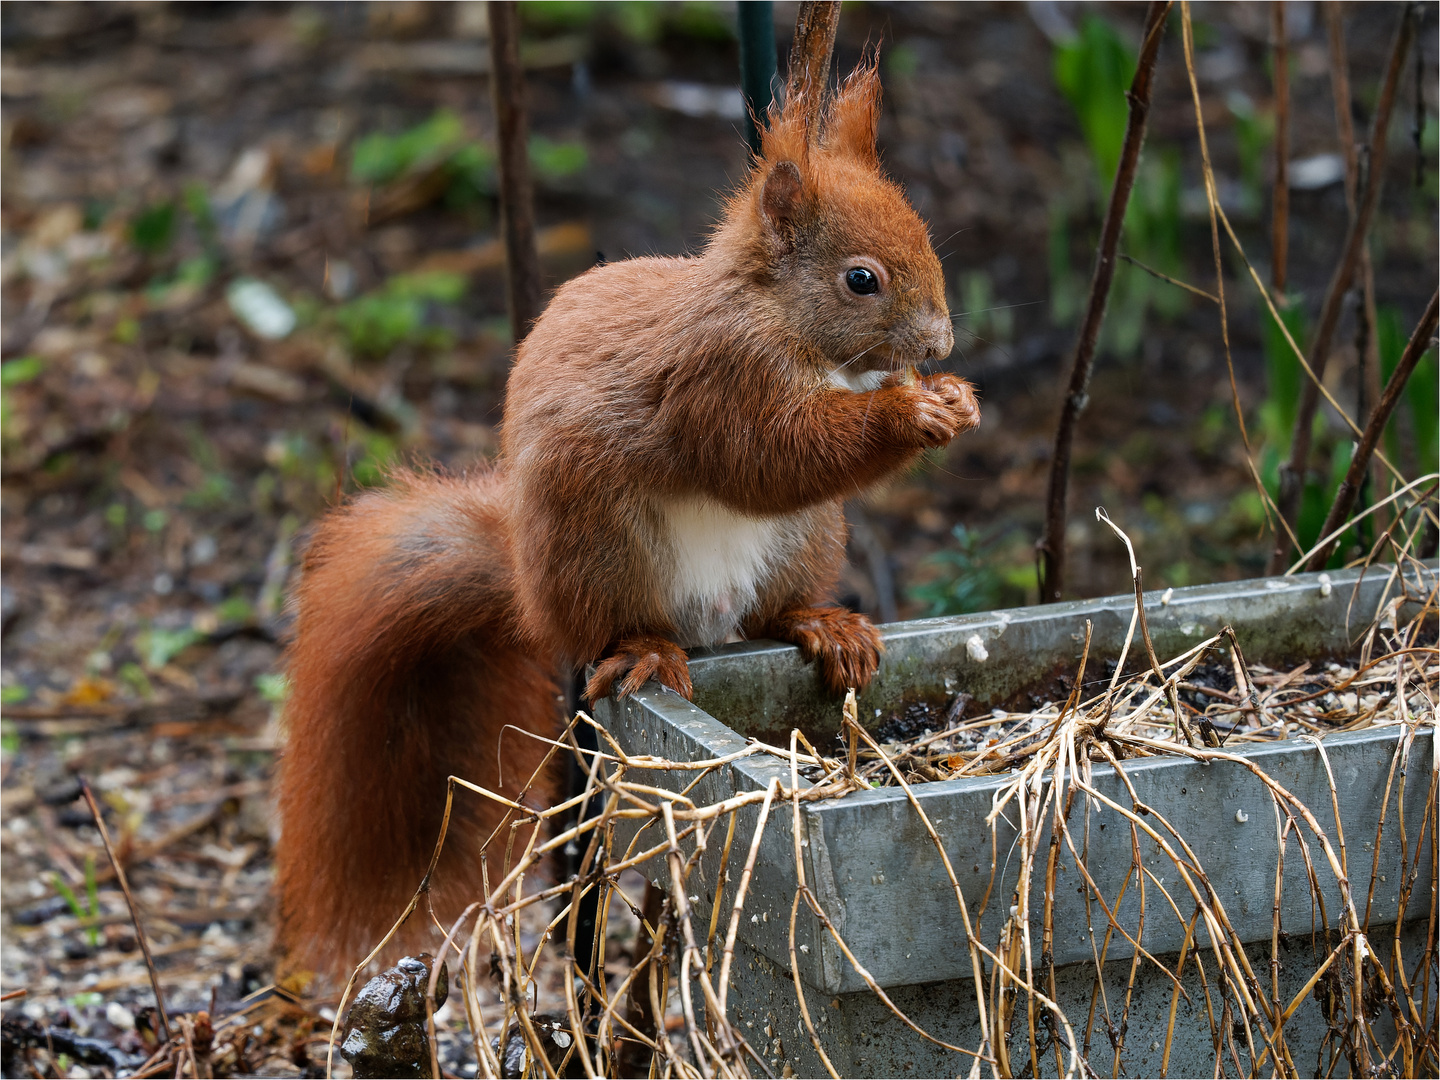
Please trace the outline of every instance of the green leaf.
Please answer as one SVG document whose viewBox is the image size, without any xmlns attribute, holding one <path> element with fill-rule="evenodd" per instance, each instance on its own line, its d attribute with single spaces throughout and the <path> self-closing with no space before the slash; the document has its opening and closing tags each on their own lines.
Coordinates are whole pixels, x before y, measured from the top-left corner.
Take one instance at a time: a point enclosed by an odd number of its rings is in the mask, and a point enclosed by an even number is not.
<svg viewBox="0 0 1440 1080">
<path fill-rule="evenodd" d="M 43 372 L 45 364 L 43 358 L 32 355 L 27 355 L 7 361 L 0 365 L 0 386 L 8 388 L 32 381 Z"/>
<path fill-rule="evenodd" d="M 24 703 L 30 697 L 29 689 L 24 685 L 19 683 L 0 688 L 0 704 L 7 705 Z"/>
<path fill-rule="evenodd" d="M 137 695 L 143 699 L 151 699 L 154 695 L 154 689 L 143 668 L 138 664 L 131 661 L 122 665 L 117 672 L 117 677 Z"/>
<path fill-rule="evenodd" d="M 335 309 L 335 320 L 348 338 L 351 348 L 361 354 L 383 356 L 400 344 L 438 347 L 449 344 L 449 330 L 431 324 L 427 318 L 431 305 L 453 304 L 462 298 L 468 286 L 467 279 L 462 275 L 444 272 L 424 272 L 394 276 L 382 288 Z"/>
<path fill-rule="evenodd" d="M 1086 14 L 1076 38 L 1056 46 L 1053 74 L 1062 92 L 1075 110 L 1084 136 L 1094 158 L 1102 189 L 1108 193 L 1117 168 L 1128 118 L 1127 93 L 1136 69 L 1136 59 L 1114 28 L 1094 15 Z"/>
<path fill-rule="evenodd" d="M 172 243 L 177 222 L 177 206 L 172 200 L 148 207 L 131 220 L 130 235 L 133 245 L 143 253 L 151 256 L 163 253 Z"/>
<path fill-rule="evenodd" d="M 1292 434 L 1304 377 L 1300 362 L 1280 326 L 1267 310 L 1263 315 L 1263 344 L 1267 381 L 1267 396 L 1261 407 L 1261 424 L 1267 444 L 1281 450 L 1288 445 Z M 1307 335 L 1305 311 L 1297 297 L 1279 310 L 1285 327 L 1296 344 L 1303 348 Z"/>
<path fill-rule="evenodd" d="M 256 689 L 266 701 L 272 704 L 282 704 L 288 695 L 290 687 L 286 676 L 278 673 L 265 673 L 256 676 L 254 682 Z"/>
<path fill-rule="evenodd" d="M 152 670 L 162 668 L 185 649 L 203 639 L 203 635 L 192 627 L 184 627 L 176 630 L 153 628 L 140 634 L 137 640 L 137 644 L 141 650 L 146 667 Z"/>
<path fill-rule="evenodd" d="M 556 142 L 539 135 L 532 135 L 529 144 L 530 159 L 537 175 L 543 180 L 554 180 L 577 174 L 585 168 L 588 158 L 583 144 L 577 141 Z"/>
<path fill-rule="evenodd" d="M 1406 417 L 1399 408 L 1388 423 L 1385 438 L 1387 456 L 1398 463 L 1407 460 L 1404 452 L 1407 448 L 1402 432 L 1407 425 L 1413 429 L 1414 439 L 1410 444 L 1416 455 L 1413 467 L 1425 472 L 1434 471 L 1440 449 L 1437 428 L 1440 424 L 1440 413 L 1435 405 L 1440 398 L 1440 372 L 1437 368 L 1436 352 L 1432 349 L 1422 356 L 1412 373 L 1405 387 Z M 1391 305 L 1381 305 L 1377 311 L 1376 342 L 1380 360 L 1382 386 L 1389 380 L 1397 366 L 1409 339 L 1409 333 L 1399 309 Z"/>
<path fill-rule="evenodd" d="M 394 135 L 375 133 L 358 140 L 352 150 L 351 176 L 354 180 L 375 184 L 386 183 L 417 167 L 427 167 L 446 160 L 464 143 L 463 123 L 457 114 L 449 110 L 439 110 L 427 121 L 407 131 Z"/>
<path fill-rule="evenodd" d="M 56 891 L 65 901 L 74 916 L 78 919 L 84 919 L 87 915 L 76 894 L 58 873 L 51 873 L 51 884 Z"/>
<path fill-rule="evenodd" d="M 237 595 L 226 599 L 215 607 L 215 614 L 221 623 L 242 623 L 247 622 L 254 617 L 254 609 L 252 604 L 242 596 Z"/>
<path fill-rule="evenodd" d="M 463 297 L 467 287 L 467 279 L 463 274 L 441 271 L 427 271 L 393 276 L 385 286 L 385 293 L 396 298 L 431 300 L 444 303 L 455 303 Z"/>
<path fill-rule="evenodd" d="M 1014 549 L 1001 550 L 1004 535 L 983 536 L 961 524 L 951 530 L 957 546 L 939 551 L 925 560 L 936 572 L 932 580 L 908 589 L 911 598 L 928 606 L 923 617 L 966 613 L 1025 603 L 1029 586 L 1034 583 L 1033 565 L 1012 563 Z"/>
<path fill-rule="evenodd" d="M 377 486 L 384 482 L 389 468 L 398 459 L 399 447 L 394 439 L 380 432 L 368 431 L 362 435 L 364 449 L 363 453 L 352 465 L 352 477 L 357 485 L 363 487 Z"/>
<path fill-rule="evenodd" d="M 209 198 L 203 186 L 197 182 L 190 182 L 185 185 L 183 193 L 183 201 L 186 210 L 194 222 L 201 239 L 208 249 L 215 247 L 218 241 L 218 230 Z"/>
<path fill-rule="evenodd" d="M 112 339 L 119 344 L 132 344 L 138 340 L 141 328 L 138 320 L 132 316 L 126 316 L 118 319 L 112 332 Z"/>
</svg>

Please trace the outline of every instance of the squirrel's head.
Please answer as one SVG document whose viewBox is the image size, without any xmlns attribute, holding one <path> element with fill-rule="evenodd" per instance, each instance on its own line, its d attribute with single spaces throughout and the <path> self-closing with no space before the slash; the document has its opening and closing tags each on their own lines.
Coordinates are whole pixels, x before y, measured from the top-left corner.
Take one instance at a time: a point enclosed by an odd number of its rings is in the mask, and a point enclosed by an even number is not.
<svg viewBox="0 0 1440 1080">
<path fill-rule="evenodd" d="M 926 228 L 897 185 L 882 175 L 876 144 L 881 92 L 876 61 L 863 62 L 847 79 L 824 113 L 817 141 L 807 139 L 804 95 L 771 109 L 762 152 L 746 185 L 732 197 L 714 244 L 727 248 L 757 287 L 764 291 L 799 338 L 820 351 L 833 372 L 849 378 L 871 371 L 892 371 L 948 356 L 954 342 L 941 269 Z"/>
</svg>

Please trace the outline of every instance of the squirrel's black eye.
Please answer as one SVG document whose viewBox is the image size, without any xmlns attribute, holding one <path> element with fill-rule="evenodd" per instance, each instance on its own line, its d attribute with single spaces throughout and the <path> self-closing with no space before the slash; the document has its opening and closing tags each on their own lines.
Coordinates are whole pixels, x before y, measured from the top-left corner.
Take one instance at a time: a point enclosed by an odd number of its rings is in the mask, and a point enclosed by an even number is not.
<svg viewBox="0 0 1440 1080">
<path fill-rule="evenodd" d="M 854 293 L 861 295 L 870 295 L 879 291 L 880 283 L 877 275 L 867 268 L 858 266 L 850 269 L 846 272 L 845 279 L 848 288 Z"/>
</svg>

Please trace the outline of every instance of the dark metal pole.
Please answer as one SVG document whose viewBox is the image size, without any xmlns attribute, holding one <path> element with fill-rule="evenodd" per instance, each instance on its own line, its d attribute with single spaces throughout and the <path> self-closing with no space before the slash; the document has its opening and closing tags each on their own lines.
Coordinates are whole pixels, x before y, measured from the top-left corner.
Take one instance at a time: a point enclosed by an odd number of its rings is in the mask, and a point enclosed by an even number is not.
<svg viewBox="0 0 1440 1080">
<path fill-rule="evenodd" d="M 746 137 L 752 152 L 758 156 L 761 151 L 760 129 L 756 121 L 763 125 L 768 110 L 773 100 L 773 82 L 777 69 L 772 0 L 742 0 L 737 5 L 741 88 L 747 108 Z"/>
</svg>

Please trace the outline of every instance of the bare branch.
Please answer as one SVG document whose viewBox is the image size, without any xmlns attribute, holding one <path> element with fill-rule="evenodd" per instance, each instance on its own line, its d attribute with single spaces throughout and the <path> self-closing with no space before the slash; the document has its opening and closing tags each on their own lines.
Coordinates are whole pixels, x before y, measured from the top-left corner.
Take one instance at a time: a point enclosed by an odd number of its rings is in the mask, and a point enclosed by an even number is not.
<svg viewBox="0 0 1440 1080">
<path fill-rule="evenodd" d="M 507 303 L 514 341 L 518 344 L 542 310 L 542 290 L 536 245 L 533 195 L 528 156 L 528 126 L 526 120 L 524 75 L 519 56 L 519 30 L 516 0 L 489 0 L 488 9 L 490 32 L 492 106 L 496 117 L 502 229 L 506 251 Z"/>
<path fill-rule="evenodd" d="M 1153 75 L 1165 20 L 1171 5 L 1167 0 L 1153 0 L 1147 12 L 1144 38 L 1128 97 L 1131 106 L 1122 151 L 1104 223 L 1087 308 L 1078 339 L 1070 382 L 1057 429 L 1048 490 L 1045 532 L 1037 545 L 1041 563 L 1039 592 L 1041 603 L 1059 601 L 1063 595 L 1065 564 L 1064 536 L 1070 457 L 1078 418 L 1088 401 L 1088 388 L 1097 344 L 1115 268 L 1116 250 L 1133 186 L 1146 129 Z"/>
<path fill-rule="evenodd" d="M 1393 42 L 1369 136 L 1368 180 L 1357 192 L 1355 214 L 1350 223 L 1342 255 L 1329 284 L 1309 354 L 1309 363 L 1317 378 L 1322 380 L 1345 299 L 1360 261 L 1383 182 L 1386 153 L 1386 137 L 1405 61 L 1416 32 L 1422 5 L 1408 4 L 1404 9 Z M 1314 381 L 1303 386 L 1293 429 L 1289 461 L 1281 466 L 1278 510 L 1287 522 L 1295 522 L 1311 448 L 1311 432 L 1320 394 Z M 1290 549 L 1289 538 L 1280 532 L 1268 569 L 1271 574 L 1281 572 Z"/>
<path fill-rule="evenodd" d="M 807 100 L 807 138 L 811 143 L 816 140 L 840 13 L 840 3 L 836 0 L 804 0 L 799 6 L 794 37 L 790 55 L 787 85 L 787 100 L 794 100 L 796 95 L 805 95 Z"/>
<path fill-rule="evenodd" d="M 1321 536 L 1326 536 L 1335 531 L 1350 514 L 1369 466 L 1371 456 L 1395 407 L 1398 403 L 1406 383 L 1421 357 L 1431 347 L 1437 324 L 1437 294 L 1433 294 L 1367 425 L 1344 479 L 1337 490 L 1334 502 L 1321 529 Z M 1338 542 L 1338 538 L 1314 553 L 1306 569 L 1313 571 L 1322 570 Z"/>
<path fill-rule="evenodd" d="M 1288 217 L 1289 95 L 1288 58 L 1284 0 L 1272 0 L 1272 50 L 1275 103 L 1275 171 L 1272 201 L 1272 287 L 1277 299 L 1283 298 L 1287 279 L 1288 249 Z"/>
</svg>

